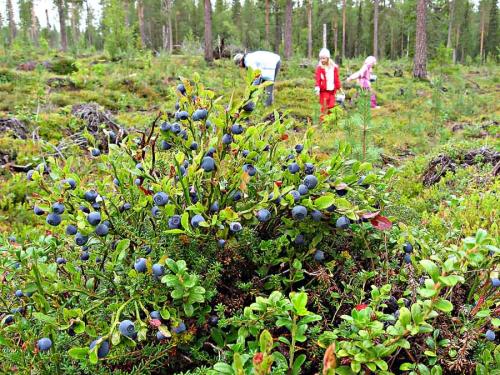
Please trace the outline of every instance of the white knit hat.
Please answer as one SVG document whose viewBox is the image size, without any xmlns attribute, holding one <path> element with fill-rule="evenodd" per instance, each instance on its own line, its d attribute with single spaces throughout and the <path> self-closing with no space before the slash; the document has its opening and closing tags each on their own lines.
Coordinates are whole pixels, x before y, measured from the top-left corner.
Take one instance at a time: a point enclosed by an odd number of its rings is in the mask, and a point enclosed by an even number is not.
<svg viewBox="0 0 500 375">
<path fill-rule="evenodd" d="M 329 58 L 330 58 L 330 51 L 326 48 L 322 48 L 319 53 L 319 58 L 324 58 L 322 57 Z"/>
<path fill-rule="evenodd" d="M 239 53 L 234 56 L 233 60 L 236 65 L 239 65 L 241 61 L 244 57 L 244 55 L 245 54 Z"/>
</svg>

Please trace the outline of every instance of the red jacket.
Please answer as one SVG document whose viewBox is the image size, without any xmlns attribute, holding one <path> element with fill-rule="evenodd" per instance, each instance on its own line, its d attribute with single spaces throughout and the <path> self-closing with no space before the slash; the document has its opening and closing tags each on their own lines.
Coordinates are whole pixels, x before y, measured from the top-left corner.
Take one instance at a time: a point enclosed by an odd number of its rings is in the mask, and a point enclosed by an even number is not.
<svg viewBox="0 0 500 375">
<path fill-rule="evenodd" d="M 315 75 L 316 81 L 316 87 L 319 87 L 320 91 L 326 91 L 327 87 L 326 74 L 326 70 L 320 65 L 318 65 L 316 69 Z M 341 88 L 341 85 L 339 77 L 339 70 L 338 66 L 335 65 L 334 70 L 334 91 L 335 91 Z"/>
</svg>

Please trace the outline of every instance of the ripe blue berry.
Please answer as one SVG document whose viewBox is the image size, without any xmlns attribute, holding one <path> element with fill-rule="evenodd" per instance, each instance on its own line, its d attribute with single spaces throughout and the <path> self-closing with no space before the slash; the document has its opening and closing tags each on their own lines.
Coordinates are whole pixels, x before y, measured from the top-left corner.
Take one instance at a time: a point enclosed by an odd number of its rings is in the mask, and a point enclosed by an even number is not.
<svg viewBox="0 0 500 375">
<path fill-rule="evenodd" d="M 231 132 L 236 135 L 242 134 L 244 131 L 244 129 L 242 125 L 238 124 L 233 124 L 231 128 Z"/>
<path fill-rule="evenodd" d="M 325 256 L 324 252 L 320 250 L 316 250 L 314 257 L 315 261 L 319 262 L 323 262 L 325 258 Z"/>
<path fill-rule="evenodd" d="M 154 218 L 155 216 L 155 218 L 159 216 L 161 212 L 159 207 L 157 206 L 153 206 L 151 210 L 151 212 L 153 216 Z"/>
<path fill-rule="evenodd" d="M 349 228 L 350 222 L 350 221 L 347 217 L 343 216 L 339 217 L 336 222 L 336 227 L 339 229 L 345 229 Z"/>
<path fill-rule="evenodd" d="M 72 190 L 76 189 L 76 181 L 74 179 L 70 178 L 63 180 L 63 183 L 67 183 L 70 187 L 71 191 Z"/>
<path fill-rule="evenodd" d="M 250 101 L 243 106 L 243 110 L 247 112 L 251 112 L 255 109 L 256 105 L 255 103 L 256 102 Z"/>
<path fill-rule="evenodd" d="M 47 224 L 51 225 L 52 226 L 58 226 L 61 222 L 62 221 L 61 216 L 55 213 L 49 213 L 46 219 Z"/>
<path fill-rule="evenodd" d="M 500 282 L 499 278 L 492 278 L 491 281 L 492 287 L 496 288 L 500 287 Z"/>
<path fill-rule="evenodd" d="M 181 216 L 177 215 L 174 215 L 168 219 L 168 225 L 169 229 L 179 229 L 181 225 Z"/>
<path fill-rule="evenodd" d="M 45 212 L 44 210 L 37 206 L 34 206 L 33 212 L 34 210 L 35 215 L 40 216 L 44 214 Z"/>
<path fill-rule="evenodd" d="M 100 223 L 101 219 L 101 216 L 99 212 L 95 211 L 88 214 L 87 219 L 90 225 L 95 226 L 96 226 Z"/>
<path fill-rule="evenodd" d="M 404 244 L 403 247 L 404 252 L 409 254 L 410 253 L 413 251 L 413 247 L 412 244 L 407 242 L 407 243 Z"/>
<path fill-rule="evenodd" d="M 59 257 L 56 259 L 56 263 L 59 265 L 66 264 L 66 262 L 67 262 L 65 258 Z"/>
<path fill-rule="evenodd" d="M 184 95 L 186 94 L 186 90 L 184 85 L 182 83 L 177 86 L 177 90 L 180 94 Z"/>
<path fill-rule="evenodd" d="M 88 236 L 86 236 L 80 233 L 77 233 L 75 237 L 75 242 L 78 246 L 82 246 L 86 244 L 88 240 Z"/>
<path fill-rule="evenodd" d="M 192 142 L 190 146 L 190 150 L 193 150 L 194 151 L 198 149 L 198 143 L 194 142 Z"/>
<path fill-rule="evenodd" d="M 213 158 L 209 156 L 207 156 L 202 159 L 201 168 L 206 172 L 210 172 L 214 170 L 215 168 L 215 162 Z"/>
<path fill-rule="evenodd" d="M 95 231 L 96 235 L 103 237 L 107 235 L 109 232 L 109 227 L 103 223 L 102 223 L 98 225 L 97 224 Z"/>
<path fill-rule="evenodd" d="M 110 350 L 110 345 L 108 341 L 106 340 L 102 342 L 97 350 L 98 359 L 99 358 L 104 358 L 109 354 Z M 89 347 L 90 350 L 94 349 L 97 344 L 97 343 L 100 338 L 99 339 L 92 341 Z"/>
<path fill-rule="evenodd" d="M 224 134 L 222 138 L 222 143 L 226 145 L 229 144 L 231 144 L 233 140 L 231 135 L 229 134 Z"/>
<path fill-rule="evenodd" d="M 90 257 L 90 256 L 89 252 L 85 251 L 83 252 L 82 252 L 80 256 L 80 260 L 85 261 L 87 261 Z"/>
<path fill-rule="evenodd" d="M 163 122 L 160 126 L 160 130 L 165 133 L 169 132 L 171 129 L 171 124 L 168 122 Z"/>
<path fill-rule="evenodd" d="M 307 210 L 304 206 L 298 205 L 299 206 L 295 206 L 292 210 L 292 217 L 297 220 L 303 220 L 307 215 Z"/>
<path fill-rule="evenodd" d="M 265 209 L 262 209 L 257 212 L 257 218 L 259 222 L 266 222 L 270 220 L 271 216 L 271 214 L 269 210 Z"/>
<path fill-rule="evenodd" d="M 96 199 L 98 195 L 98 194 L 95 190 L 91 190 L 84 193 L 84 199 L 89 202 L 94 202 Z"/>
<path fill-rule="evenodd" d="M 152 311 L 150 314 L 150 318 L 153 319 L 162 320 L 161 315 L 159 311 Z"/>
<path fill-rule="evenodd" d="M 318 182 L 318 180 L 316 176 L 312 175 L 307 175 L 304 179 L 304 186 L 305 184 L 308 188 L 309 189 L 313 189 L 317 186 Z"/>
<path fill-rule="evenodd" d="M 193 113 L 192 117 L 193 121 L 200 121 L 206 119 L 208 115 L 208 111 L 205 109 L 198 109 Z"/>
<path fill-rule="evenodd" d="M 172 329 L 173 332 L 177 334 L 179 334 L 185 331 L 186 330 L 186 326 L 184 322 L 181 322 L 179 325 L 173 328 Z"/>
<path fill-rule="evenodd" d="M 248 173 L 249 176 L 253 177 L 256 173 L 257 171 L 255 167 L 251 164 L 244 164 L 243 167 L 243 171 L 247 173 Z"/>
<path fill-rule="evenodd" d="M 37 346 L 40 351 L 47 351 L 51 348 L 52 344 L 52 341 L 48 338 L 43 338 L 39 340 L 38 339 Z"/>
<path fill-rule="evenodd" d="M 487 330 L 485 334 L 486 339 L 489 341 L 495 341 L 496 337 L 496 336 L 495 332 L 491 330 Z"/>
<path fill-rule="evenodd" d="M 172 148 L 172 145 L 165 140 L 162 140 L 160 144 L 160 149 L 164 151 L 168 150 Z"/>
<path fill-rule="evenodd" d="M 21 290 L 16 290 L 15 295 L 16 297 L 21 298 L 22 298 L 24 294 L 23 293 Z"/>
<path fill-rule="evenodd" d="M 302 184 L 300 184 L 298 188 L 298 191 L 300 195 L 305 195 L 307 194 L 309 189 L 308 188 L 306 185 Z"/>
<path fill-rule="evenodd" d="M 224 248 L 226 243 L 227 242 L 223 239 L 219 239 L 217 242 L 217 243 L 220 248 Z"/>
<path fill-rule="evenodd" d="M 125 320 L 119 323 L 119 330 L 122 335 L 127 337 L 131 337 L 134 336 L 135 332 L 135 326 L 133 322 L 129 320 Z"/>
<path fill-rule="evenodd" d="M 142 273 L 146 272 L 147 268 L 147 262 L 145 258 L 138 258 L 134 264 L 134 268 L 137 272 Z"/>
<path fill-rule="evenodd" d="M 201 225 L 199 224 L 205 221 L 205 220 L 202 215 L 197 214 L 193 216 L 191 220 L 191 225 L 195 228 L 199 227 Z"/>
<path fill-rule="evenodd" d="M 169 196 L 166 193 L 162 192 L 158 192 L 153 196 L 153 200 L 155 204 L 159 206 L 163 206 L 167 204 L 169 200 Z"/>
<path fill-rule="evenodd" d="M 310 175 L 314 173 L 315 169 L 314 165 L 311 163 L 305 163 L 304 167 L 304 171 L 306 175 Z"/>
<path fill-rule="evenodd" d="M 238 222 L 231 222 L 229 226 L 231 232 L 236 233 L 242 230 L 242 225 Z"/>
<path fill-rule="evenodd" d="M 298 171 L 299 173 L 300 168 L 298 164 L 294 162 L 295 163 L 290 164 L 288 167 L 289 172 L 293 174 L 297 173 Z"/>
<path fill-rule="evenodd" d="M 93 157 L 97 157 L 100 156 L 101 153 L 99 149 L 92 149 L 91 153 Z"/>
<path fill-rule="evenodd" d="M 294 200 L 294 202 L 298 202 L 300 200 L 301 196 L 300 192 L 295 190 L 291 190 L 289 194 L 291 194 Z"/>
<path fill-rule="evenodd" d="M 210 212 L 213 213 L 218 212 L 219 210 L 219 203 L 220 202 L 216 201 L 210 206 Z"/>
<path fill-rule="evenodd" d="M 239 191 L 235 191 L 232 195 L 232 199 L 233 201 L 237 201 L 241 200 L 242 196 L 242 193 Z"/>
<path fill-rule="evenodd" d="M 302 152 L 304 147 L 303 146 L 302 144 L 298 144 L 295 146 L 295 150 L 297 153 L 301 153 Z"/>
<path fill-rule="evenodd" d="M 164 274 L 165 270 L 164 266 L 163 266 L 159 264 L 154 264 L 152 267 L 152 271 L 154 276 L 160 277 Z"/>
<path fill-rule="evenodd" d="M 405 254 L 404 257 L 404 261 L 406 264 L 410 264 L 411 262 L 411 255 L 409 254 Z"/>
<path fill-rule="evenodd" d="M 316 210 L 314 210 L 311 212 L 311 216 L 313 220 L 314 221 L 318 222 L 322 219 L 323 215 L 320 211 Z"/>
</svg>

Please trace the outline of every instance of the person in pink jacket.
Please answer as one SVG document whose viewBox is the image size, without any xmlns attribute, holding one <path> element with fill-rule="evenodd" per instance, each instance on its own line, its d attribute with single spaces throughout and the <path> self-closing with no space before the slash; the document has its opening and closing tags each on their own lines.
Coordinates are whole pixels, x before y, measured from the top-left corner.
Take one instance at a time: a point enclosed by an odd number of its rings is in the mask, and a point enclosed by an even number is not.
<svg viewBox="0 0 500 375">
<path fill-rule="evenodd" d="M 371 75 L 373 66 L 376 64 L 376 59 L 373 55 L 366 58 L 366 59 L 361 69 L 347 78 L 347 82 L 357 79 L 358 83 L 362 89 L 371 91 L 370 102 L 371 100 L 371 108 L 378 108 L 376 101 L 376 96 L 374 92 L 371 87 L 370 80 Z"/>
</svg>

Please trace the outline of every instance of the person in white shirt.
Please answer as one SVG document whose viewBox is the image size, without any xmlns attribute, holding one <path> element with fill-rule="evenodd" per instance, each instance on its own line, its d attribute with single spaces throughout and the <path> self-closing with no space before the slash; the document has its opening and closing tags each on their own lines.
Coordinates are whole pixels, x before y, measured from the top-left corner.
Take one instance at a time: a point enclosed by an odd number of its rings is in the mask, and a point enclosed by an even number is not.
<svg viewBox="0 0 500 375">
<path fill-rule="evenodd" d="M 267 97 L 265 101 L 265 105 L 268 106 L 272 105 L 274 98 L 274 94 L 273 92 L 275 80 L 281 65 L 281 60 L 280 56 L 274 53 L 266 51 L 254 51 L 256 52 L 242 54 L 241 52 L 234 56 L 234 63 L 242 68 L 247 68 L 249 67 L 254 70 L 260 70 L 261 74 L 254 82 L 255 86 L 265 81 L 270 81 L 274 83 L 266 88 Z"/>
</svg>

